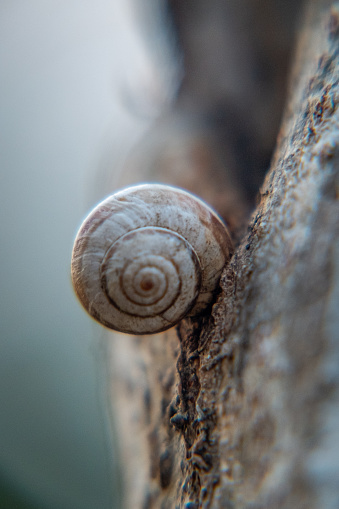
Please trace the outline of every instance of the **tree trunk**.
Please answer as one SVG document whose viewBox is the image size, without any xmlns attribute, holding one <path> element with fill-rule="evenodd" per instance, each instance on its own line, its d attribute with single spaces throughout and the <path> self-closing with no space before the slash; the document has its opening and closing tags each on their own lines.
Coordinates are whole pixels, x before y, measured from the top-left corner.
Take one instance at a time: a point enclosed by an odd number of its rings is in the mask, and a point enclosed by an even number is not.
<svg viewBox="0 0 339 509">
<path fill-rule="evenodd" d="M 339 505 L 339 286 L 337 172 L 339 161 L 339 65 L 339 3 L 322 0 L 310 2 L 300 31 L 289 95 L 273 161 L 260 192 L 260 201 L 221 279 L 218 298 L 209 314 L 194 321 L 186 319 L 176 328 L 158 335 L 135 337 L 115 334 L 110 342 L 111 392 L 125 474 L 126 508 L 250 508 L 337 509 Z"/>
</svg>

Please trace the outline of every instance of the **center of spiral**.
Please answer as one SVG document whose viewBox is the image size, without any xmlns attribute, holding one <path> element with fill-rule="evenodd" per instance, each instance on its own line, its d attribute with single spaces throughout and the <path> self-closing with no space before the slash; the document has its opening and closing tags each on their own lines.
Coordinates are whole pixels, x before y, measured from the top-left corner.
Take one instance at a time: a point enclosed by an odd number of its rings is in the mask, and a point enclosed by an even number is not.
<svg viewBox="0 0 339 509">
<path fill-rule="evenodd" d="M 101 266 L 101 283 L 107 297 L 114 306 L 120 311 L 128 314 L 133 317 L 158 317 L 162 316 L 165 321 L 170 321 L 174 315 L 181 316 L 187 308 L 191 306 L 197 295 L 200 283 L 199 274 L 197 270 L 198 262 L 192 250 L 185 240 L 174 232 L 159 228 L 147 227 L 131 231 L 116 241 L 107 252 Z M 173 307 L 178 301 L 178 308 Z"/>
<path fill-rule="evenodd" d="M 154 285 L 152 279 L 146 277 L 141 281 L 140 285 L 141 289 L 147 292 L 152 289 Z"/>
<path fill-rule="evenodd" d="M 145 276 L 140 283 L 141 290 L 148 292 L 149 291 L 153 289 L 154 285 L 154 283 L 151 277 L 147 276 Z"/>
<path fill-rule="evenodd" d="M 161 267 L 153 266 L 141 267 L 140 269 L 138 262 L 128 266 L 124 272 L 122 281 L 123 281 L 124 290 L 127 296 L 133 301 L 142 304 L 144 299 L 147 298 L 147 304 L 151 303 L 150 299 L 154 302 L 161 299 L 167 288 L 167 284 L 166 273 L 163 272 Z M 160 262 L 159 258 L 153 257 L 153 263 Z"/>
</svg>

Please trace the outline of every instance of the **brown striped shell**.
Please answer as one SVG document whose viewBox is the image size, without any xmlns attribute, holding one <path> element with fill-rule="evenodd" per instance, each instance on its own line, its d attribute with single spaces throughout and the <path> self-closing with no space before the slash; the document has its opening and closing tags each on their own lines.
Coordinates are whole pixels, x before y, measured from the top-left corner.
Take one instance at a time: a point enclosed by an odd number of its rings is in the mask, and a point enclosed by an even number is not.
<svg viewBox="0 0 339 509">
<path fill-rule="evenodd" d="M 185 316 L 192 316 L 201 313 L 211 301 L 223 268 L 231 256 L 232 245 L 227 228 L 215 213 L 201 200 L 178 188 L 156 184 L 145 184 L 127 188 L 114 194 L 98 205 L 85 220 L 78 233 L 74 244 L 72 260 L 72 279 L 75 290 L 82 304 L 91 316 L 105 326 L 118 331 L 133 334 L 147 334 L 160 332 L 174 326 Z"/>
</svg>

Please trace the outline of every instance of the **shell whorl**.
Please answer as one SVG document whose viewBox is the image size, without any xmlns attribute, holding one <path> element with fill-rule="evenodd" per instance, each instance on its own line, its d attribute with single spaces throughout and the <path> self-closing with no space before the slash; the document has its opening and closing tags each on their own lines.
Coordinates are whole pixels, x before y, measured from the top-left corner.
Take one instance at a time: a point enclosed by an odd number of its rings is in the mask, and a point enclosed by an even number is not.
<svg viewBox="0 0 339 509">
<path fill-rule="evenodd" d="M 146 334 L 159 332 L 174 326 L 186 315 L 197 315 L 210 303 L 224 266 L 231 256 L 232 246 L 227 228 L 213 211 L 199 199 L 180 189 L 158 184 L 145 184 L 124 189 L 109 197 L 95 208 L 85 220 L 78 233 L 74 244 L 72 260 L 72 278 L 75 291 L 88 313 L 102 324 L 112 329 L 132 334 Z"/>
</svg>

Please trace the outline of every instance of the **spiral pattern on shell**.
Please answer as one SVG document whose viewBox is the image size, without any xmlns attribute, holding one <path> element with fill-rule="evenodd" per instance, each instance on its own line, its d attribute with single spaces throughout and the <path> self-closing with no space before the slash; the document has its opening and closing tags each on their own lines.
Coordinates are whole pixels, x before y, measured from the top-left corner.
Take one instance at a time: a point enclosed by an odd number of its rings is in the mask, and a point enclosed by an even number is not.
<svg viewBox="0 0 339 509">
<path fill-rule="evenodd" d="M 184 317 L 199 314 L 210 303 L 224 266 L 231 256 L 232 245 L 227 228 L 213 211 L 199 199 L 180 189 L 159 184 L 145 184 L 128 188 L 114 194 L 98 205 L 88 216 L 81 227 L 75 241 L 72 259 L 72 279 L 75 290 L 81 302 L 90 315 L 106 327 L 130 334 L 146 334 L 160 332 L 173 326 Z"/>
</svg>

